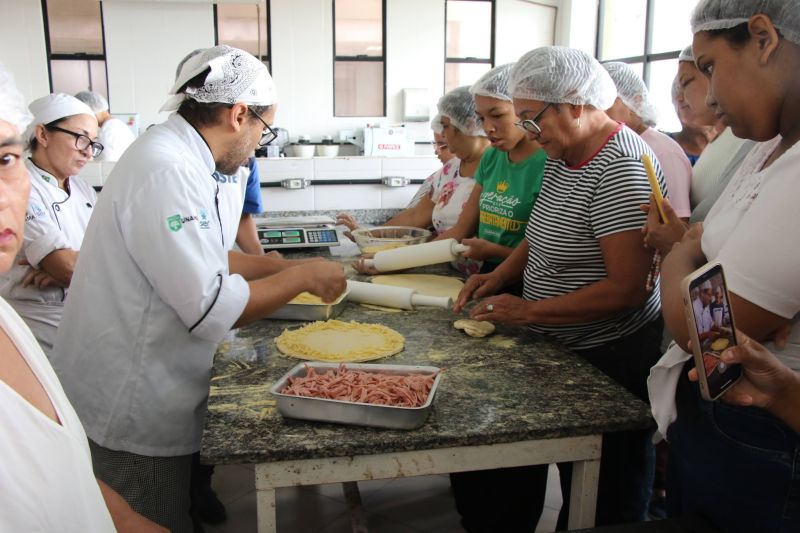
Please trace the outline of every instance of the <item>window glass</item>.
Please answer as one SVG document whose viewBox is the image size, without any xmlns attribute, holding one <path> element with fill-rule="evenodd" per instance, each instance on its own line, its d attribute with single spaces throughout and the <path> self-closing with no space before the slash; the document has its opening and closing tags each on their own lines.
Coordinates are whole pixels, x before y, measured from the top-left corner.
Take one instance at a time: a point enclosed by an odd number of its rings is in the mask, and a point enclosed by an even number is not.
<svg viewBox="0 0 800 533">
<path fill-rule="evenodd" d="M 102 22 L 100 2 L 88 0 L 47 0 L 46 4 L 49 30 L 50 49 L 52 54 L 76 54 L 80 53 L 98 55 L 104 54 L 102 31 Z"/>
<path fill-rule="evenodd" d="M 650 80 L 649 89 L 651 101 L 655 105 L 659 112 L 658 129 L 669 132 L 678 131 L 682 128 L 675 112 L 671 97 L 671 91 L 672 83 L 677 73 L 678 67 L 678 59 L 671 59 L 669 60 L 654 61 L 650 65 Z"/>
<path fill-rule="evenodd" d="M 645 51 L 645 26 L 647 11 L 647 0 L 605 0 L 603 4 L 603 19 L 599 22 L 602 26 L 602 33 L 599 52 L 601 61 L 619 58 L 638 56 L 643 55 Z"/>
<path fill-rule="evenodd" d="M 482 58 L 486 59 L 491 58 L 492 3 L 487 1 L 477 1 L 447 0 L 446 56 L 453 58 Z"/>
<path fill-rule="evenodd" d="M 335 102 L 334 116 L 343 117 L 364 116 L 375 117 L 384 116 L 384 63 L 380 61 L 336 61 L 334 70 Z"/>
<path fill-rule="evenodd" d="M 490 64 L 486 63 L 446 63 L 445 68 L 445 92 L 448 92 L 460 86 L 467 85 L 471 85 L 475 82 L 485 73 L 492 68 Z"/>
<path fill-rule="evenodd" d="M 692 11 L 697 3 L 697 0 L 655 0 L 651 52 L 656 53 L 668 52 L 674 50 L 681 50 L 691 44 L 692 36 L 689 18 Z"/>
<path fill-rule="evenodd" d="M 217 40 L 219 44 L 224 44 L 245 50 L 257 57 L 262 58 L 269 55 L 267 33 L 267 5 L 264 0 L 257 4 L 217 4 Z"/>
<path fill-rule="evenodd" d="M 68 94 L 73 94 L 88 89 L 103 95 L 107 99 L 106 67 L 104 60 L 66 60 L 51 60 L 50 64 L 53 88 L 53 92 L 62 92 Z"/>
<path fill-rule="evenodd" d="M 383 15 L 382 0 L 335 0 L 335 55 L 352 57 L 363 56 L 381 57 L 383 53 Z"/>
</svg>

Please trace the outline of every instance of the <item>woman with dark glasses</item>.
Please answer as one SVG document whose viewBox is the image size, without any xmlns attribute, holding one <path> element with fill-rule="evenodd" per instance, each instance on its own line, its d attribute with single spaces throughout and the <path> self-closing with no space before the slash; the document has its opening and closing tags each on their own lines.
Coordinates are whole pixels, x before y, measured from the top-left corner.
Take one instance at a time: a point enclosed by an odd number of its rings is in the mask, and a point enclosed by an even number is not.
<svg viewBox="0 0 800 533">
<path fill-rule="evenodd" d="M 28 127 L 24 139 L 28 144 L 30 155 L 25 162 L 31 184 L 31 189 L 27 210 L 23 245 L 13 267 L 0 277 L 0 292 L 28 324 L 45 353 L 49 356 L 86 227 L 96 201 L 96 193 L 87 183 L 77 176 L 86 164 L 102 152 L 103 146 L 97 142 L 98 124 L 95 115 L 87 105 L 73 97 L 65 94 L 52 94 L 31 102 L 29 108 L 34 116 L 34 122 Z"/>
</svg>

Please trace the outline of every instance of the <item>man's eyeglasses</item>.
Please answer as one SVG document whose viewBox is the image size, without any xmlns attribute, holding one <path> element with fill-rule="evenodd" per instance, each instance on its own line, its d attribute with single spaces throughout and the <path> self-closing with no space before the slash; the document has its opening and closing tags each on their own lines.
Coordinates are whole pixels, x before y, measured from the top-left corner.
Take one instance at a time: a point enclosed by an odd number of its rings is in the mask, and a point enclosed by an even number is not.
<svg viewBox="0 0 800 533">
<path fill-rule="evenodd" d="M 89 137 L 83 134 L 64 129 L 57 126 L 45 125 L 47 129 L 64 133 L 71 135 L 75 138 L 75 148 L 82 151 L 91 146 L 91 153 L 93 158 L 98 157 L 105 147 L 101 143 L 94 141 Z"/>
<path fill-rule="evenodd" d="M 553 103 L 547 103 L 537 115 L 532 119 L 522 120 L 515 123 L 516 126 L 524 130 L 537 136 L 541 135 L 542 131 L 540 127 L 537 122 L 542 117 L 545 112 Z"/>
<path fill-rule="evenodd" d="M 254 109 L 248 107 L 248 110 L 263 124 L 265 129 L 262 131 L 262 135 L 259 141 L 258 145 L 261 147 L 267 146 L 277 138 L 278 134 L 272 129 L 268 123 L 262 119 L 260 115 L 253 110 Z"/>
</svg>

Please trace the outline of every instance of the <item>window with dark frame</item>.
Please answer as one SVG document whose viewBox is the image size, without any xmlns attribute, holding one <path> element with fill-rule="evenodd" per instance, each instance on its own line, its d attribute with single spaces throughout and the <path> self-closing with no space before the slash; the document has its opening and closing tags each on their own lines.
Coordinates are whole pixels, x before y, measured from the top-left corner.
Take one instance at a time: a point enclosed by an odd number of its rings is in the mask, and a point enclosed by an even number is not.
<svg viewBox="0 0 800 533">
<path fill-rule="evenodd" d="M 652 101 L 659 110 L 659 130 L 676 131 L 680 126 L 671 101 L 671 87 L 678 68 L 678 57 L 682 49 L 690 44 L 692 37 L 689 20 L 691 12 L 699 0 L 600 0 L 598 7 L 596 57 L 601 62 L 620 61 L 630 64 L 642 77 L 647 85 Z"/>
<path fill-rule="evenodd" d="M 334 117 L 386 117 L 386 70 L 385 66 L 386 34 L 386 0 L 333 0 L 334 98 Z"/>
<path fill-rule="evenodd" d="M 270 16 L 270 0 L 262 0 L 258 3 L 238 4 L 214 4 L 215 45 L 223 44 L 245 50 L 261 60 L 272 73 L 270 57 L 271 49 L 269 26 Z"/>
<path fill-rule="evenodd" d="M 51 92 L 60 92 L 73 95 L 82 90 L 91 90 L 108 98 L 108 87 L 106 63 L 102 7 L 100 1 L 74 0 L 42 0 L 42 6 L 49 79 Z"/>
<path fill-rule="evenodd" d="M 495 31 L 495 17 L 494 0 L 446 0 L 445 5 L 446 14 L 445 65 L 444 79 L 445 93 L 460 86 L 474 83 L 482 75 L 494 66 Z"/>
</svg>

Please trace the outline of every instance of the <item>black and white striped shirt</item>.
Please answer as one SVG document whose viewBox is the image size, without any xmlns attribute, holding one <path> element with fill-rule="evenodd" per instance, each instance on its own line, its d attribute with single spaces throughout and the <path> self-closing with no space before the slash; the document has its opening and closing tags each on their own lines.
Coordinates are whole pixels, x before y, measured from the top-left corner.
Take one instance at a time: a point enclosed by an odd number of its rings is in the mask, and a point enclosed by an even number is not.
<svg viewBox="0 0 800 533">
<path fill-rule="evenodd" d="M 638 206 L 648 203 L 651 190 L 646 172 L 640 158 L 646 152 L 654 163 L 662 190 L 666 193 L 663 174 L 655 156 L 647 144 L 633 130 L 620 126 L 593 158 L 578 167 L 568 167 L 563 161 L 547 159 L 542 188 L 531 214 L 526 233 L 529 250 L 528 260 L 524 273 L 524 299 L 540 300 L 570 293 L 606 278 L 607 274 L 599 241 L 601 237 L 624 231 L 640 230 L 647 218 Z M 659 289 L 657 285 L 642 308 L 613 314 L 601 320 L 567 325 L 534 324 L 529 327 L 535 332 L 552 336 L 574 350 L 593 348 L 629 335 L 660 315 Z"/>
</svg>

